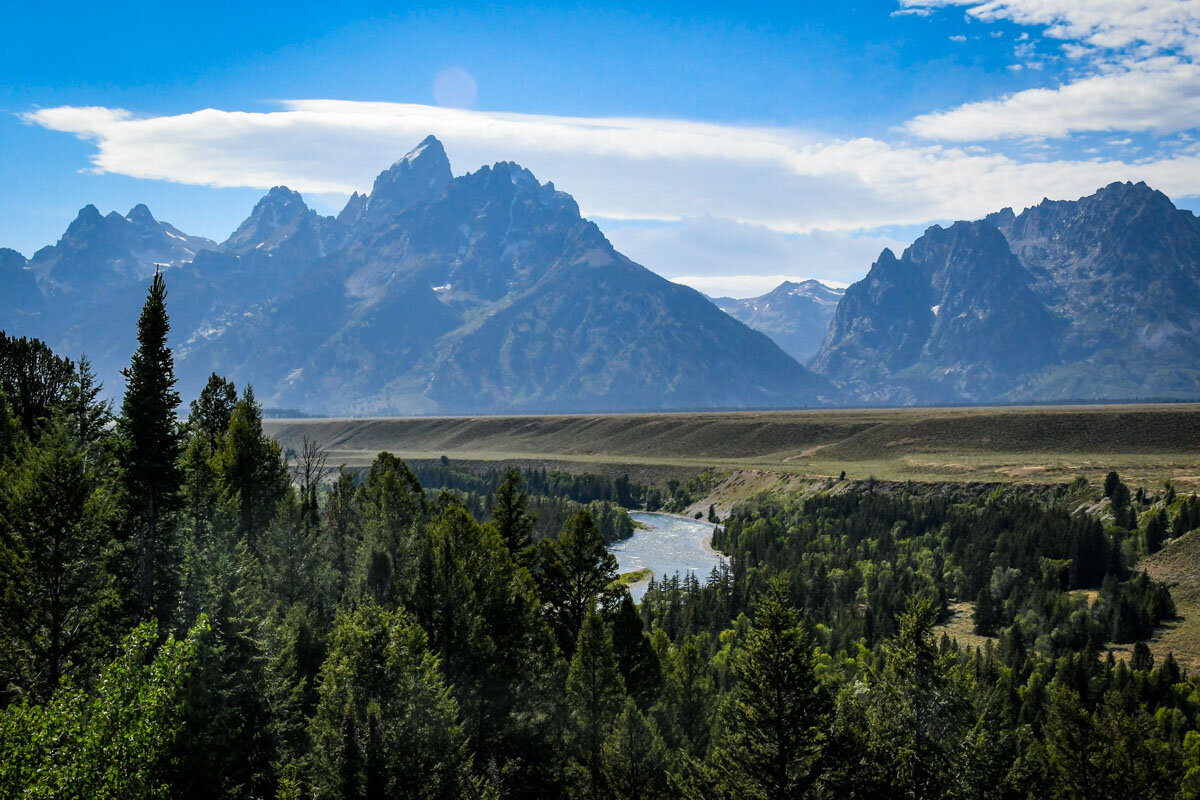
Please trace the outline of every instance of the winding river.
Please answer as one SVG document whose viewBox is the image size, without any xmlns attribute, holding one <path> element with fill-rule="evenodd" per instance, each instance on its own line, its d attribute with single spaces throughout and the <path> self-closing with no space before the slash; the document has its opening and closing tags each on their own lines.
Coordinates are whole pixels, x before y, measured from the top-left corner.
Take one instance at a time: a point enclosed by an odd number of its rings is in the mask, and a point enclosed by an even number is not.
<svg viewBox="0 0 1200 800">
<path fill-rule="evenodd" d="M 723 561 L 723 556 L 711 548 L 710 543 L 715 524 L 662 513 L 634 511 L 629 516 L 648 527 L 636 530 L 630 538 L 613 545 L 610 549 L 617 559 L 620 573 L 625 573 L 645 568 L 652 570 L 656 579 L 661 580 L 677 572 L 682 576 L 691 571 L 703 582 L 713 567 Z M 640 601 L 648 586 L 648 580 L 631 586 L 632 599 Z"/>
</svg>

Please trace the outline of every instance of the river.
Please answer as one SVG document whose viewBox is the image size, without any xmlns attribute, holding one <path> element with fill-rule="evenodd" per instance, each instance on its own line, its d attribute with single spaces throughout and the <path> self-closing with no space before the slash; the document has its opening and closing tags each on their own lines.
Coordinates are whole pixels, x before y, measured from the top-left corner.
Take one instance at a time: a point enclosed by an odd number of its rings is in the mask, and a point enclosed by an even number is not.
<svg viewBox="0 0 1200 800">
<path fill-rule="evenodd" d="M 613 545 L 610 549 L 617 559 L 620 574 L 646 568 L 652 570 L 656 579 L 661 580 L 678 572 L 682 576 L 693 571 L 702 583 L 713 568 L 723 560 L 723 556 L 711 548 L 710 543 L 715 524 L 661 513 L 634 511 L 629 516 L 648 527 L 636 530 L 631 537 Z M 648 580 L 630 587 L 634 600 L 640 601 L 648 586 Z"/>
</svg>

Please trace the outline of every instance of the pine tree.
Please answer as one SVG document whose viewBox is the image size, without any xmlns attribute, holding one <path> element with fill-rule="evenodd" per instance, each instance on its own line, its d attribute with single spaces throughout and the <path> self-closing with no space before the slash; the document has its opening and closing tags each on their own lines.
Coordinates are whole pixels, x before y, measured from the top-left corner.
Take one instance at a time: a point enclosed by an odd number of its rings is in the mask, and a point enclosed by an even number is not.
<svg viewBox="0 0 1200 800">
<path fill-rule="evenodd" d="M 702 638 L 696 637 L 672 649 L 663 691 L 663 707 L 670 724 L 664 728 L 664 733 L 672 733 L 672 742 L 682 748 L 691 758 L 700 759 L 706 755 L 710 739 L 716 691 L 701 649 Z"/>
<path fill-rule="evenodd" d="M 460 506 L 451 506 L 433 519 L 425 529 L 418 560 L 422 565 L 404 602 L 428 633 L 430 649 L 439 656 L 443 671 L 458 701 L 465 729 L 479 764 L 495 763 L 507 770 L 523 768 L 514 763 L 524 747 L 534 747 L 548 735 L 544 727 L 530 722 L 553 713 L 547 706 L 544 685 L 553 671 L 554 647 L 551 635 L 539 614 L 539 604 L 528 572 L 518 566 L 493 527 L 479 524 Z"/>
<path fill-rule="evenodd" d="M 1112 497 L 1115 490 L 1120 481 L 1119 474 L 1115 471 L 1110 471 L 1105 478 L 1103 490 L 1106 497 Z"/>
<path fill-rule="evenodd" d="M 121 440 L 121 464 L 129 509 L 130 537 L 136 565 L 132 570 L 135 579 L 138 614 L 153 610 L 164 620 L 178 564 L 173 517 L 181 502 L 182 472 L 180 465 L 182 440 L 176 412 L 180 399 L 175 387 L 173 355 L 166 341 L 170 327 L 165 304 L 166 288 L 161 273 L 156 272 L 138 323 L 138 347 L 128 368 L 122 371 L 127 385 L 118 426 Z"/>
<path fill-rule="evenodd" d="M 235 510 L 238 523 L 237 534 L 239 539 L 247 543 L 252 553 L 257 555 L 261 539 L 274 518 L 280 501 L 290 488 L 290 478 L 279 444 L 263 431 L 261 409 L 254 396 L 252 388 L 247 388 L 231 414 L 228 429 L 215 456 L 216 468 L 227 500 Z"/>
<path fill-rule="evenodd" d="M 361 510 L 356 493 L 355 476 L 343 466 L 339 470 L 337 478 L 333 483 L 325 502 L 323 528 L 320 549 L 322 556 L 321 560 L 327 567 L 324 580 L 326 596 L 333 603 L 338 603 L 344 598 L 349 587 L 352 568 L 361 538 Z"/>
<path fill-rule="evenodd" d="M 87 355 L 82 355 L 77 363 L 73 381 L 69 389 L 66 409 L 72 434 L 85 454 L 94 461 L 97 448 L 106 435 L 106 428 L 112 417 L 112 402 L 102 398 L 101 393 L 104 387 L 97 380 Z"/>
<path fill-rule="evenodd" d="M 1062 683 L 1057 683 L 1052 691 L 1044 735 L 1048 765 L 1056 798 L 1077 798 L 1098 797 L 1103 780 L 1096 767 L 1098 740 L 1093 719 L 1084 706 L 1078 693 Z"/>
<path fill-rule="evenodd" d="M 587 611 L 582 624 L 567 678 L 567 700 L 575 722 L 575 742 L 576 758 L 585 773 L 585 782 L 590 800 L 597 800 L 604 796 L 604 780 L 602 766 L 602 747 L 612 728 L 613 723 L 625 702 L 624 686 L 616 662 L 609 633 L 595 609 Z"/>
<path fill-rule="evenodd" d="M 521 477 L 518 470 L 511 468 L 505 472 L 504 477 L 494 494 L 492 504 L 493 523 L 513 556 L 520 563 L 527 566 L 532 542 L 532 533 L 536 520 L 528 511 L 528 496 L 521 489 Z"/>
<path fill-rule="evenodd" d="M 632 698 L 628 698 L 609 735 L 603 743 L 601 757 L 603 774 L 610 796 L 617 800 L 654 800 L 667 796 L 666 768 L 667 764 L 666 748 L 652 720 L 641 712 Z"/>
<path fill-rule="evenodd" d="M 573 653 L 584 619 L 617 576 L 616 559 L 609 551 L 590 513 L 585 508 L 569 518 L 557 539 L 541 541 L 538 546 L 537 561 L 534 575 L 552 627 L 558 637 L 560 648 L 566 656 Z"/>
<path fill-rule="evenodd" d="M 198 398 L 190 403 L 190 414 L 188 420 L 188 429 L 191 436 L 205 440 L 210 451 L 215 451 L 227 432 L 238 399 L 235 384 L 216 373 L 212 373 Z"/>
<path fill-rule="evenodd" d="M 13 680 L 33 696 L 45 698 L 58 687 L 61 677 L 89 668 L 88 650 L 103 643 L 94 640 L 98 633 L 97 602 L 104 578 L 100 556 L 107 531 L 110 500 L 99 486 L 74 439 L 69 420 L 59 420 L 44 433 L 39 446 L 30 450 L 21 468 L 11 476 L 6 502 L 7 512 L 0 520 L 0 539 L 7 540 L 17 556 L 15 574 L 6 575 L 8 591 L 15 591 L 19 603 L 6 613 L 0 645 L 10 658 L 18 657 L 24 666 L 17 675 L 0 676 Z"/>
<path fill-rule="evenodd" d="M 732 671 L 736 682 L 721 709 L 721 737 L 716 746 L 714 762 L 721 773 L 724 790 L 734 796 L 780 800 L 802 796 L 817 778 L 816 767 L 824 738 L 822 729 L 828 716 L 829 700 L 813 669 L 813 644 L 789 601 L 785 584 L 776 580 L 758 602 L 754 623 L 745 646 L 734 652 Z"/>
<path fill-rule="evenodd" d="M 1146 552 L 1152 554 L 1159 551 L 1167 537 L 1168 529 L 1168 521 L 1164 510 L 1160 509 L 1150 514 L 1144 530 L 1144 540 Z"/>
<path fill-rule="evenodd" d="M 67 403 L 75 372 L 74 367 L 68 359 L 58 357 L 43 341 L 32 338 L 13 338 L 0 331 L 0 389 L 8 396 L 8 400 L 27 437 L 36 443 L 55 410 Z"/>
<path fill-rule="evenodd" d="M 437 659 L 428 652 L 423 631 L 401 612 L 390 612 L 368 603 L 353 611 L 342 612 L 336 621 L 327 657 L 320 673 L 319 704 L 310 726 L 314 796 L 365 800 L 367 786 L 381 787 L 389 798 L 460 798 L 472 783 L 469 773 L 470 761 L 456 703 L 439 672 Z"/>
<path fill-rule="evenodd" d="M 618 665 L 629 693 L 643 709 L 649 708 L 656 701 L 662 680 L 662 672 L 658 657 L 643 629 L 643 625 L 631 596 L 627 591 L 622 593 L 616 612 L 612 617 L 612 633 L 614 649 L 618 660 Z"/>
</svg>

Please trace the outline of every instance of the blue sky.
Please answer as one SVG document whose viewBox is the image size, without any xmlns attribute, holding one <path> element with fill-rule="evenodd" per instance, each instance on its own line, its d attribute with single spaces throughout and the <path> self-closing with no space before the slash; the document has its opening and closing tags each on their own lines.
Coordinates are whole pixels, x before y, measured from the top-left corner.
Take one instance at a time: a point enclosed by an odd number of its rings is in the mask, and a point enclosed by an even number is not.
<svg viewBox="0 0 1200 800">
<path fill-rule="evenodd" d="M 991 2 L 894 0 L 870 3 L 818 4 L 499 5 L 403 10 L 386 3 L 139 4 L 6 7 L 0 62 L 0 243 L 27 254 L 53 242 L 83 204 L 124 212 L 139 201 L 186 232 L 223 240 L 268 187 L 280 182 L 301 190 L 312 205 L 327 214 L 430 131 L 443 139 L 457 174 L 494 160 L 515 159 L 575 197 L 621 249 L 653 270 L 715 293 L 755 294 L 778 278 L 812 276 L 845 283 L 860 277 L 883 246 L 903 246 L 930 223 L 978 215 L 1002 206 L 1081 196 L 1112 180 L 1145 179 L 1189 208 L 1200 191 L 1200 101 L 1195 10 L 1183 0 L 1015 0 Z"/>
</svg>

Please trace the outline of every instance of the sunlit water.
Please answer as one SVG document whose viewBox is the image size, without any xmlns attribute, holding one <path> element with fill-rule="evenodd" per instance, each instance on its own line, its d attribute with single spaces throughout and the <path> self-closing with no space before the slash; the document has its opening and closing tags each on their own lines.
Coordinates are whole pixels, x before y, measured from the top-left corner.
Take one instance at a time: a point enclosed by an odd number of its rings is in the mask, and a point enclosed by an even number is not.
<svg viewBox="0 0 1200 800">
<path fill-rule="evenodd" d="M 722 559 L 721 555 L 706 545 L 715 527 L 713 523 L 650 512 L 630 512 L 630 517 L 649 527 L 636 530 L 630 538 L 613 545 L 610 549 L 617 558 L 620 574 L 644 568 L 652 569 L 656 580 L 661 580 L 678 572 L 681 577 L 692 571 L 703 582 L 711 571 Z M 647 589 L 647 583 L 633 587 L 631 594 L 635 600 L 640 600 Z"/>
</svg>

